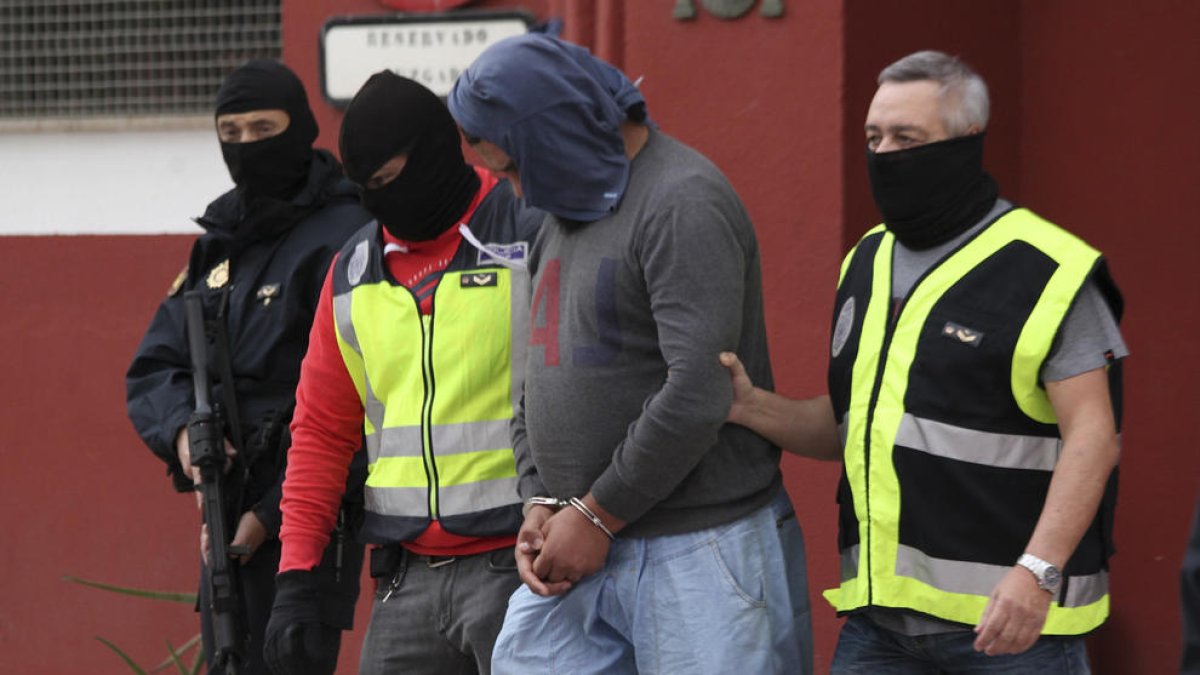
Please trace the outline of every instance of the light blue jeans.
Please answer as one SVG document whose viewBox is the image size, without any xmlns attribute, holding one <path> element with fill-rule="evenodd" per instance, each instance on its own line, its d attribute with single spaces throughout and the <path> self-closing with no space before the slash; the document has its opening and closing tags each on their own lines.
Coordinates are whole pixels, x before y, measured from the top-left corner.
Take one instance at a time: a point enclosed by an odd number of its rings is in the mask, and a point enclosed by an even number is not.
<svg viewBox="0 0 1200 675">
<path fill-rule="evenodd" d="M 803 674 L 811 672 L 811 630 L 802 536 L 787 495 L 781 490 L 778 498 L 766 507 L 729 524 L 687 534 L 614 540 L 604 567 L 561 596 L 546 598 L 534 595 L 524 585 L 512 595 L 491 663 L 495 675 L 607 675 L 630 674 L 653 675 Z"/>
<path fill-rule="evenodd" d="M 920 636 L 906 636 L 878 626 L 865 616 L 853 613 L 846 621 L 841 630 L 831 671 L 835 675 L 938 675 L 946 673 L 1001 675 L 1086 675 L 1090 672 L 1083 638 L 1043 636 L 1029 650 L 1017 655 L 988 656 L 974 650 L 975 633 L 969 630 Z"/>
</svg>

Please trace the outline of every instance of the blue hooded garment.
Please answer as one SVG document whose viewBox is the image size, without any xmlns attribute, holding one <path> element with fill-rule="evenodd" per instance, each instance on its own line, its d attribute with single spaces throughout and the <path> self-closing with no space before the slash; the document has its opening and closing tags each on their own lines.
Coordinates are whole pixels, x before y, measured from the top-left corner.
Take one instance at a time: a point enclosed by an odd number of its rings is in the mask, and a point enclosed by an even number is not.
<svg viewBox="0 0 1200 675">
<path fill-rule="evenodd" d="M 629 166 L 620 127 L 633 107 L 636 111 L 635 120 L 644 116 L 645 101 L 639 91 L 619 70 L 591 55 L 585 48 L 542 34 L 534 33 L 504 39 L 485 50 L 457 80 L 447 100 L 451 113 L 466 134 L 494 143 L 514 161 L 527 204 L 574 221 L 593 222 L 615 211 L 628 184 Z"/>
</svg>

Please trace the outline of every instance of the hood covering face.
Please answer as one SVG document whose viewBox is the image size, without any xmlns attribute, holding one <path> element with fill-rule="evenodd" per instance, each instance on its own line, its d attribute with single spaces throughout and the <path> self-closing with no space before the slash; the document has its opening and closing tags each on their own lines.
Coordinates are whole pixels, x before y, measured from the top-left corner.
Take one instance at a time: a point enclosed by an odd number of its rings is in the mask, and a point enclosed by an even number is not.
<svg viewBox="0 0 1200 675">
<path fill-rule="evenodd" d="M 246 203 L 263 198 L 288 200 L 306 183 L 313 154 L 312 146 L 318 136 L 318 127 L 311 111 L 303 85 L 297 76 L 284 65 L 268 60 L 253 60 L 235 70 L 226 78 L 217 94 L 215 115 L 277 109 L 286 112 L 290 120 L 284 132 L 270 138 L 248 143 L 221 143 L 222 154 L 231 176 Z"/>
<path fill-rule="evenodd" d="M 420 83 L 387 70 L 373 75 L 357 93 L 346 110 L 340 132 L 339 147 L 348 178 L 360 187 L 363 205 L 392 235 L 407 241 L 430 241 L 455 224 L 469 206 L 479 188 L 479 177 L 463 156 L 458 128 L 440 98 Z M 375 173 L 392 158 L 406 154 L 406 165 L 396 177 L 384 185 L 371 189 L 364 188 Z"/>
<path fill-rule="evenodd" d="M 532 33 L 502 40 L 488 48 L 457 80 L 447 100 L 451 113 L 467 134 L 495 144 L 515 162 L 526 204 L 574 221 L 592 222 L 609 215 L 619 203 L 628 184 L 629 166 L 620 126 L 627 119 L 646 120 L 645 99 L 624 74 L 580 47 L 543 34 Z"/>
</svg>

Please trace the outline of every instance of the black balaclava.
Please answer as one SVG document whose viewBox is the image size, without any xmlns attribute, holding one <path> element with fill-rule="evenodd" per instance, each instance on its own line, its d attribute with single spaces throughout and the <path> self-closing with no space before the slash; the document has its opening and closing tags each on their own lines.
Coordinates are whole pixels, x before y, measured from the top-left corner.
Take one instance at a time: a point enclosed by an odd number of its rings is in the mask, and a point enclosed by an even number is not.
<svg viewBox="0 0 1200 675">
<path fill-rule="evenodd" d="M 360 187 L 363 205 L 393 236 L 410 241 L 432 240 L 455 224 L 468 208 L 480 185 L 479 177 L 463 157 L 458 128 L 442 101 L 423 85 L 389 71 L 382 71 L 373 75 L 356 94 L 346 110 L 340 133 L 339 147 L 347 177 Z M 376 170 L 401 153 L 407 156 L 406 166 L 394 179 L 379 188 L 368 189 L 364 187 Z"/>
<path fill-rule="evenodd" d="M 926 249 L 948 241 L 977 223 L 992 208 L 998 195 L 998 188 L 994 180 L 982 168 L 984 134 L 980 133 L 926 144 L 911 149 L 882 153 L 867 150 L 867 167 L 874 199 L 887 227 L 902 244 L 912 249 Z"/>
<path fill-rule="evenodd" d="M 275 109 L 286 111 L 290 123 L 280 135 L 249 143 L 221 143 L 222 155 L 245 204 L 260 198 L 287 200 L 294 196 L 306 183 L 313 154 L 312 146 L 318 136 L 318 127 L 311 111 L 303 85 L 297 76 L 284 65 L 268 60 L 253 60 L 233 71 L 225 80 L 218 92 L 216 100 L 216 115 Z"/>
</svg>

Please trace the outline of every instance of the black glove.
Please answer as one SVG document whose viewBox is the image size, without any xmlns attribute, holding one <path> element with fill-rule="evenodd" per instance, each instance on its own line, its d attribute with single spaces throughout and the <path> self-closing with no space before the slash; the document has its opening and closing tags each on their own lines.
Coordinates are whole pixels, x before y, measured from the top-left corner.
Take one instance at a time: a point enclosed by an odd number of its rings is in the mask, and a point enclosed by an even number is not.
<svg viewBox="0 0 1200 675">
<path fill-rule="evenodd" d="M 275 675 L 332 675 L 336 668 L 341 636 L 339 629 L 321 623 L 316 572 L 307 570 L 291 570 L 276 576 L 276 595 L 270 618 L 266 629 L 264 647 L 264 660 Z"/>
</svg>

